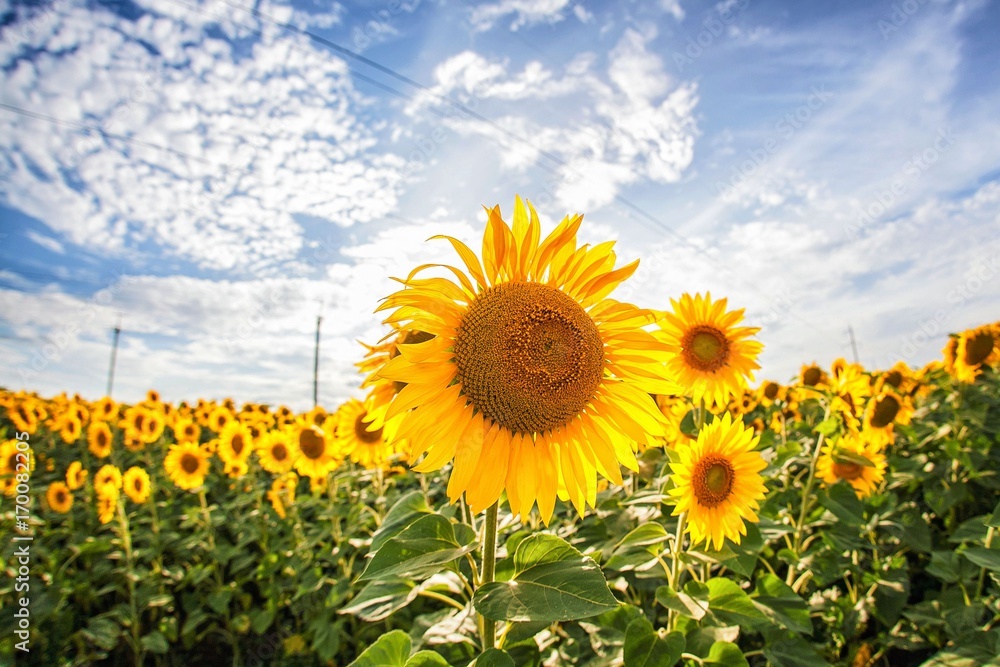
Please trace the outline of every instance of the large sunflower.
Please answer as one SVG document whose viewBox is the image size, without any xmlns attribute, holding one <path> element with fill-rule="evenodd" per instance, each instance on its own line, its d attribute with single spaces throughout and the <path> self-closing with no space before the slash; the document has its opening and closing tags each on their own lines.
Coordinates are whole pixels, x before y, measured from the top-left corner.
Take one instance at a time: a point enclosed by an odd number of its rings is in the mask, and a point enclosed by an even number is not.
<svg viewBox="0 0 1000 667">
<path fill-rule="evenodd" d="M 649 394 L 683 394 L 666 373 L 665 364 L 671 349 L 640 328 L 655 323 L 655 313 L 605 297 L 636 270 L 637 262 L 616 269 L 612 242 L 577 247 L 576 237 L 583 216 L 567 217 L 541 242 L 540 223 L 533 207 L 516 198 L 512 228 L 503 220 L 498 206 L 488 210 L 481 260 L 461 241 L 444 236 L 459 255 L 469 275 L 452 266 L 443 266 L 455 279 L 414 277 L 432 264 L 418 267 L 402 282 L 405 288 L 389 296 L 378 310 L 393 309 L 386 323 L 434 336 L 425 342 L 397 344 L 399 355 L 386 362 L 377 377 L 405 384 L 386 412 L 386 421 L 402 414 L 396 437 L 408 440 L 413 460 L 426 454 L 415 470 L 434 471 L 454 460 L 447 491 L 452 502 L 464 493 L 474 512 L 493 505 L 505 489 L 513 513 L 526 517 L 537 499 L 541 517 L 548 522 L 560 487 L 581 512 L 599 473 L 619 484 L 621 463 L 636 471 L 635 442 L 651 444 L 664 435 L 665 419 Z"/>
<path fill-rule="evenodd" d="M 164 468 L 174 484 L 183 489 L 190 490 L 202 485 L 208 472 L 210 455 L 200 447 L 193 443 L 172 444 L 164 460 Z"/>
<path fill-rule="evenodd" d="M 294 465 L 299 474 L 310 477 L 322 477 L 335 467 L 339 461 L 334 455 L 334 449 L 327 432 L 311 423 L 303 421 L 298 421 L 288 430 L 288 437 L 292 445 L 298 453 Z"/>
<path fill-rule="evenodd" d="M 73 500 L 73 496 L 66 484 L 58 481 L 50 484 L 47 490 L 46 495 L 47 504 L 54 512 L 66 514 L 72 506 Z"/>
<path fill-rule="evenodd" d="M 842 479 L 847 481 L 854 489 L 859 498 L 863 498 L 871 494 L 883 479 L 887 463 L 881 449 L 883 442 L 882 438 L 876 434 L 862 432 L 858 434 L 846 434 L 835 443 L 828 443 L 824 448 L 823 453 L 817 463 L 816 473 L 829 487 Z"/>
<path fill-rule="evenodd" d="M 893 440 L 893 424 L 899 424 L 905 425 L 909 423 L 913 413 L 913 406 L 910 397 L 901 394 L 892 389 L 890 385 L 883 385 L 882 391 L 871 398 L 865 411 L 864 430 L 872 434 L 880 436 L 885 444 Z"/>
<path fill-rule="evenodd" d="M 392 445 L 391 426 L 375 427 L 371 413 L 373 397 L 369 397 L 365 402 L 355 399 L 350 399 L 338 409 L 336 436 L 338 448 L 344 455 L 349 456 L 351 460 L 368 469 L 386 467 L 394 453 Z M 387 428 L 391 433 L 386 433 Z"/>
<path fill-rule="evenodd" d="M 126 471 L 123 476 L 123 489 L 125 494 L 134 502 L 140 504 L 145 502 L 149 497 L 151 489 L 149 474 L 143 469 L 137 466 L 133 466 Z"/>
<path fill-rule="evenodd" d="M 738 545 L 746 532 L 745 521 L 758 522 L 756 511 L 766 492 L 764 481 L 760 473 L 767 465 L 760 453 L 754 450 L 759 441 L 752 428 L 744 426 L 741 420 L 735 421 L 726 413 L 702 428 L 695 443 L 677 450 L 679 461 L 671 464 L 674 487 L 668 493 L 676 499 L 673 515 L 687 514 L 687 529 L 694 545 L 704 541 L 721 550 L 726 537 Z"/>
<path fill-rule="evenodd" d="M 756 360 L 763 347 L 760 342 L 747 339 L 758 332 L 760 328 L 735 326 L 743 319 L 744 309 L 726 311 L 727 299 L 712 302 L 710 294 L 704 296 L 684 294 L 679 301 L 671 300 L 673 312 L 665 314 L 658 336 L 677 351 L 668 360 L 668 367 L 680 384 L 687 388 L 696 403 L 703 400 L 725 406 L 731 394 L 739 394 L 753 376 L 753 370 L 760 368 Z"/>
<path fill-rule="evenodd" d="M 104 421 L 98 421 L 90 424 L 87 434 L 88 444 L 88 450 L 98 458 L 106 458 L 111 454 L 113 438 L 109 427 Z"/>
</svg>

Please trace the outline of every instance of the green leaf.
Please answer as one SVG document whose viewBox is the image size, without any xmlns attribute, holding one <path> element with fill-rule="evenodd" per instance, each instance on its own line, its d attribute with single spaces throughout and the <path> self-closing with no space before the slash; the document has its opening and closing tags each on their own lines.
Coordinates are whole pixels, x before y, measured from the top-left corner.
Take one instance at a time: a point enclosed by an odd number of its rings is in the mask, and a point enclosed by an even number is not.
<svg viewBox="0 0 1000 667">
<path fill-rule="evenodd" d="M 837 431 L 839 424 L 838 420 L 834 417 L 830 417 L 819 424 L 814 428 L 815 431 L 828 437 Z"/>
<path fill-rule="evenodd" d="M 475 592 L 474 603 L 476 610 L 485 617 L 495 620 L 522 621 L 561 621 L 581 619 L 614 609 L 619 604 L 609 589 L 603 574 L 595 562 L 557 536 L 545 534 L 535 534 L 521 541 L 514 555 L 514 575 L 509 581 L 489 583 Z"/>
<path fill-rule="evenodd" d="M 988 569 L 995 572 L 1000 572 L 1000 550 L 990 549 L 983 547 L 973 546 L 965 549 L 962 553 L 968 560 L 980 567 Z"/>
<path fill-rule="evenodd" d="M 113 650 L 117 644 L 121 631 L 119 625 L 109 618 L 98 617 L 90 619 L 87 625 L 88 636 L 95 645 L 104 650 Z"/>
<path fill-rule="evenodd" d="M 402 630 L 395 630 L 383 635 L 354 660 L 348 667 L 405 667 L 411 648 L 411 641 L 409 635 Z"/>
<path fill-rule="evenodd" d="M 684 591 L 680 592 L 675 591 L 669 586 L 665 585 L 657 588 L 655 594 L 655 600 L 667 608 L 687 617 L 699 620 L 705 616 L 709 608 L 708 588 L 698 582 L 692 581 L 685 586 Z"/>
<path fill-rule="evenodd" d="M 499 649 L 492 648 L 483 652 L 474 662 L 475 667 L 516 667 L 513 659 L 505 652 Z"/>
<path fill-rule="evenodd" d="M 420 491 L 413 491 L 404 495 L 390 508 L 378 530 L 372 536 L 371 552 L 376 552 L 389 539 L 394 537 L 411 524 L 423 516 L 433 512 L 427 504 L 425 497 Z"/>
<path fill-rule="evenodd" d="M 767 617 L 756 607 L 748 595 L 733 580 L 717 577 L 706 582 L 709 593 L 709 611 L 724 624 L 736 625 L 752 628 L 757 621 L 766 621 Z"/>
<path fill-rule="evenodd" d="M 630 623 L 626 631 L 623 653 L 624 657 L 624 667 L 672 667 L 680 658 L 686 644 L 683 634 L 675 631 L 668 634 L 664 631 L 657 632 L 645 617 L 634 620 Z"/>
<path fill-rule="evenodd" d="M 256 634 L 261 635 L 270 627 L 273 622 L 275 615 L 275 609 L 265 609 L 258 612 L 252 620 L 251 627 Z"/>
<path fill-rule="evenodd" d="M 726 543 L 735 555 L 720 561 L 722 565 L 739 574 L 746 577 L 751 577 L 755 568 L 758 556 L 764 545 L 763 538 L 759 529 L 754 523 L 746 524 L 747 535 L 743 536 L 739 545 L 730 541 Z"/>
<path fill-rule="evenodd" d="M 449 667 L 449 663 L 438 653 L 431 650 L 423 650 L 416 653 L 407 660 L 404 667 Z"/>
<path fill-rule="evenodd" d="M 141 638 L 141 645 L 143 649 L 152 653 L 160 655 L 166 654 L 169 650 L 169 645 L 164 635 L 157 631 L 154 631 Z"/>
<path fill-rule="evenodd" d="M 406 577 L 416 577 L 429 575 L 441 570 L 444 565 L 472 551 L 475 547 L 474 543 L 460 544 L 455 534 L 454 524 L 443 516 L 432 514 L 421 517 L 394 537 L 385 542 L 370 561 L 359 580 L 364 581 L 391 576 Z"/>
<path fill-rule="evenodd" d="M 771 620 L 797 632 L 811 634 L 813 629 L 808 607 L 803 599 L 798 595 L 778 577 L 768 572 L 757 578 L 755 593 L 752 600 L 760 611 Z"/>
<path fill-rule="evenodd" d="M 375 622 L 383 620 L 396 611 L 408 605 L 411 600 L 409 596 L 414 587 L 412 583 L 398 578 L 387 578 L 386 580 L 369 582 L 347 606 L 338 611 L 342 614 L 352 614 L 367 622 Z"/>
<path fill-rule="evenodd" d="M 729 642 L 724 642 L 718 641 L 713 643 L 709 651 L 707 658 L 703 661 L 702 665 L 716 665 L 719 667 L 749 667 L 748 663 L 742 652 L 737 645 Z"/>
<path fill-rule="evenodd" d="M 667 531 L 661 524 L 654 522 L 649 522 L 640 525 L 631 531 L 615 545 L 611 556 L 605 564 L 605 568 L 621 571 L 631 570 L 640 565 L 654 559 L 659 550 L 658 546 L 669 539 Z"/>
<path fill-rule="evenodd" d="M 988 531 L 986 524 L 988 516 L 982 515 L 970 519 L 964 522 L 955 529 L 949 537 L 948 541 L 954 543 L 959 543 L 965 541 L 975 541 L 980 542 L 984 541 Z"/>
<path fill-rule="evenodd" d="M 987 527 L 1000 528 L 1000 503 L 998 503 L 991 515 L 987 518 L 986 523 Z"/>
<path fill-rule="evenodd" d="M 695 410 L 693 409 L 687 412 L 680 422 L 679 429 L 683 434 L 691 438 L 697 438 L 699 430 L 695 418 Z"/>
<path fill-rule="evenodd" d="M 957 583 L 961 577 L 959 567 L 959 558 L 958 554 L 952 551 L 933 551 L 931 557 L 931 561 L 925 569 L 926 572 L 947 583 Z"/>
<path fill-rule="evenodd" d="M 829 488 L 820 497 L 821 504 L 848 526 L 860 526 L 864 524 L 864 507 L 851 486 L 845 482 L 841 481 Z"/>
<path fill-rule="evenodd" d="M 764 654 L 773 667 L 813 667 L 824 664 L 826 662 L 809 643 L 798 634 L 784 632 L 765 632 Z"/>
</svg>

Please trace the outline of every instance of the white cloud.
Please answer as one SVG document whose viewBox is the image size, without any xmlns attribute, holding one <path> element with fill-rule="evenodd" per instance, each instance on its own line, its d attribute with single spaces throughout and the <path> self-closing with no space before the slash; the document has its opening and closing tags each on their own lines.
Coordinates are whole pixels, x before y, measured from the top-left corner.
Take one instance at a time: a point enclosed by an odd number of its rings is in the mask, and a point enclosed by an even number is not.
<svg viewBox="0 0 1000 667">
<path fill-rule="evenodd" d="M 31 230 L 26 231 L 26 235 L 30 240 L 53 253 L 60 254 L 65 254 L 65 249 L 61 243 L 53 237 L 40 234 Z"/>
<path fill-rule="evenodd" d="M 492 123 L 454 113 L 444 123 L 463 136 L 484 136 L 497 144 L 501 166 L 521 172 L 544 158 L 555 156 L 564 164 L 555 167 L 559 182 L 554 193 L 560 205 L 569 210 L 594 210 L 611 203 L 623 187 L 646 179 L 658 183 L 676 183 L 692 160 L 697 128 L 693 112 L 698 100 L 694 83 L 673 83 L 664 71 L 662 60 L 647 48 L 655 33 L 642 34 L 629 28 L 609 54 L 606 74 L 599 73 L 595 55 L 579 53 L 560 76 L 536 62 L 529 63 L 522 72 L 510 74 L 505 61 L 493 61 L 468 50 L 445 61 L 435 70 L 435 85 L 430 94 L 419 96 L 408 112 L 416 115 L 422 108 L 440 106 L 440 97 L 456 97 L 468 108 L 479 109 L 493 103 L 488 114 Z M 556 114 L 540 113 L 542 101 L 552 103 Z M 522 100 L 534 101 L 534 106 L 506 103 Z"/>
<path fill-rule="evenodd" d="M 0 165 L 5 203 L 38 218 L 73 242 L 120 255 L 150 242 L 162 251 L 214 269 L 239 271 L 287 260 L 301 249 L 302 231 L 291 216 L 303 213 L 345 225 L 372 220 L 395 207 L 402 160 L 388 154 L 375 154 L 373 133 L 355 116 L 363 101 L 354 91 L 345 62 L 265 22 L 259 23 L 223 3 L 204 5 L 202 12 L 178 9 L 179 4 L 163 0 L 147 0 L 151 12 L 131 22 L 109 12 L 71 5 L 25 45 L 42 51 L 29 60 L 19 48 L 0 50 L 6 103 L 101 129 L 103 134 L 84 134 L 73 129 L 7 113 L 0 116 Z M 208 36 L 210 26 L 253 40 L 240 45 Z M 273 5 L 269 8 L 291 21 L 295 17 Z M 144 44 L 159 51 L 155 57 Z"/>
<path fill-rule="evenodd" d="M 475 6 L 470 13 L 469 20 L 475 31 L 488 31 L 501 19 L 512 14 L 516 15 L 508 27 L 512 31 L 516 31 L 522 27 L 545 23 L 554 24 L 563 20 L 565 11 L 569 4 L 569 0 L 501 0 L 497 3 Z"/>
</svg>

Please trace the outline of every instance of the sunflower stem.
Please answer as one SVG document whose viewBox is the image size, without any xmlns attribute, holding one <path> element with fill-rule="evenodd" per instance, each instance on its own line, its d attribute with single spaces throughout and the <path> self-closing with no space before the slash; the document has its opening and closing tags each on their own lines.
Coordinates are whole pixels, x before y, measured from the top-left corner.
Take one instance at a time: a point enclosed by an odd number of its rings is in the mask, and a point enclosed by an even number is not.
<svg viewBox="0 0 1000 667">
<path fill-rule="evenodd" d="M 975 595 L 975 599 L 981 599 L 983 588 L 985 582 L 986 568 L 982 567 L 978 577 Z M 995 528 L 991 525 L 988 529 L 987 535 L 985 541 L 985 545 L 986 549 L 990 549 L 995 535 Z"/>
<path fill-rule="evenodd" d="M 812 489 L 814 485 L 816 469 L 825 438 L 825 433 L 820 433 L 817 439 L 815 449 L 812 455 L 806 484 L 803 490 L 799 516 L 794 528 L 793 546 L 792 550 L 798 558 L 802 543 L 804 521 L 812 503 Z M 795 579 L 795 566 L 790 564 L 786 578 L 786 584 L 791 586 Z M 823 422 L 829 419 L 832 406 L 828 405 L 825 411 Z"/>
<path fill-rule="evenodd" d="M 678 591 L 681 567 L 680 558 L 682 550 L 683 539 L 686 520 L 686 513 L 682 512 L 678 517 L 677 530 L 672 551 L 671 558 L 670 586 L 675 592 Z M 678 616 L 677 612 L 668 609 L 668 630 L 673 630 Z"/>
<path fill-rule="evenodd" d="M 484 539 L 481 580 L 479 586 L 481 587 L 494 581 L 495 575 L 496 550 L 498 515 L 498 500 L 486 510 L 484 525 Z M 483 652 L 496 646 L 496 622 L 481 615 L 482 627 L 482 646 Z"/>
</svg>

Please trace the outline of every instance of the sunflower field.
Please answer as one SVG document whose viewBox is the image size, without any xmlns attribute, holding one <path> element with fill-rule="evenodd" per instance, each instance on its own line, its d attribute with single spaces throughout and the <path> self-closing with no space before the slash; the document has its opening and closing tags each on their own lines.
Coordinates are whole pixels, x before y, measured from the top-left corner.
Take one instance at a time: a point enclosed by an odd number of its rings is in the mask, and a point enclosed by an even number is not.
<svg viewBox="0 0 1000 667">
<path fill-rule="evenodd" d="M 743 325 L 743 311 L 707 294 L 681 295 L 662 311 L 615 300 L 612 291 L 635 271 L 636 263 L 617 267 L 613 244 L 578 245 L 581 216 L 568 217 L 544 238 L 532 205 L 517 199 L 510 225 L 491 208 L 480 254 L 448 236 L 461 265 L 416 267 L 376 309 L 386 314 L 387 337 L 367 347 L 358 363 L 365 399 L 299 413 L 285 407 L 203 399 L 172 404 L 152 390 L 140 404 L 0 391 L 0 541 L 7 575 L 0 583 L 0 659 L 35 665 L 328 665 L 366 667 L 663 666 L 1000 666 L 1000 321 L 951 335 L 939 362 L 871 370 L 839 358 L 829 368 L 809 362 L 795 379 L 757 382 L 758 329 Z"/>
</svg>

